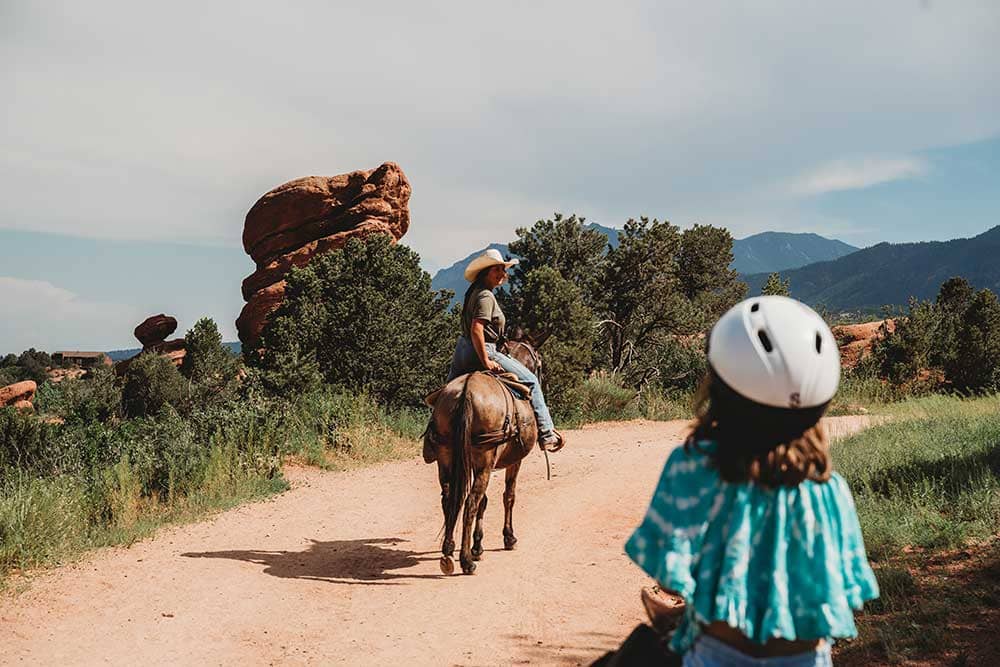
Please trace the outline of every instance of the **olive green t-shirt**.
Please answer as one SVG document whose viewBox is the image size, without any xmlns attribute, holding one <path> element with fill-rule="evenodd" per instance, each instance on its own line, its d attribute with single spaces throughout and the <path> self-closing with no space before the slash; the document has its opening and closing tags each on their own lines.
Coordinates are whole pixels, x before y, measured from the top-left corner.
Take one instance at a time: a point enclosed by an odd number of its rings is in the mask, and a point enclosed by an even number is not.
<svg viewBox="0 0 1000 667">
<path fill-rule="evenodd" d="M 484 337 L 486 343 L 497 343 L 503 334 L 505 326 L 505 317 L 492 291 L 485 288 L 474 288 L 467 291 L 462 313 L 462 335 L 471 340 L 471 327 L 473 320 L 479 319 L 488 321 L 484 326 Z"/>
</svg>

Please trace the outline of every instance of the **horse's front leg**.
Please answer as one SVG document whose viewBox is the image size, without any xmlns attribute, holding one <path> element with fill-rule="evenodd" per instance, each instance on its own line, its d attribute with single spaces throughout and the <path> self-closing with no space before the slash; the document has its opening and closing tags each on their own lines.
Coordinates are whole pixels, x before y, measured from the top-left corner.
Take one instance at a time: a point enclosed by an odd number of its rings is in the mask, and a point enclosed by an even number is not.
<svg viewBox="0 0 1000 667">
<path fill-rule="evenodd" d="M 516 479 L 520 466 L 520 462 L 511 465 L 506 468 L 505 483 L 505 487 L 503 498 L 505 515 L 503 532 L 504 542 L 504 548 L 507 550 L 513 550 L 517 542 L 512 525 L 512 512 L 515 500 Z"/>
<path fill-rule="evenodd" d="M 480 506 L 485 496 L 492 468 L 492 460 L 488 464 L 477 469 L 472 487 L 465 503 L 463 519 L 462 544 L 460 554 L 460 562 L 464 574 L 473 574 L 476 568 L 474 561 L 471 547 L 473 524 L 479 512 Z"/>
</svg>

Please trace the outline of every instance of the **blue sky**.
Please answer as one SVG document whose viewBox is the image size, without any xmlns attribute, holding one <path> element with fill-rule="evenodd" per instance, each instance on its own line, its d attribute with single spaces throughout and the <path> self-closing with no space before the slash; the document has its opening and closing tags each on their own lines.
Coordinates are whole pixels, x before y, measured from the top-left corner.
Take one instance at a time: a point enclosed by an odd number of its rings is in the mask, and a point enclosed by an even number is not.
<svg viewBox="0 0 1000 667">
<path fill-rule="evenodd" d="M 1000 57 L 1000 6 L 993 2 L 909 1 L 816 3 L 546 2 L 484 7 L 471 3 L 414 3 L 390 0 L 379 3 L 296 2 L 277 12 L 273 3 L 238 3 L 0 2 L 0 85 L 8 93 L 0 114 L 0 350 L 131 347 L 133 326 L 147 315 L 163 312 L 177 316 L 183 331 L 201 314 L 214 317 L 228 339 L 242 303 L 238 284 L 252 269 L 239 244 L 244 214 L 262 193 L 294 177 L 371 168 L 386 160 L 399 161 L 413 183 L 412 226 L 406 238 L 431 271 L 558 209 L 615 227 L 629 216 L 654 215 L 684 225 L 701 222 L 727 226 L 739 237 L 766 230 L 811 231 L 856 244 L 972 236 L 1000 223 Z"/>
</svg>

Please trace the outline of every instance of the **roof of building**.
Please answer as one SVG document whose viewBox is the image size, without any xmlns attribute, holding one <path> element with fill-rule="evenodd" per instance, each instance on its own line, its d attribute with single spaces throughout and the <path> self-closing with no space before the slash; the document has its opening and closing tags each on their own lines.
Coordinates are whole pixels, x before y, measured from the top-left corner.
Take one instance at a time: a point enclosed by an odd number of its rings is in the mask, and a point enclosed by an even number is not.
<svg viewBox="0 0 1000 667">
<path fill-rule="evenodd" d="M 53 353 L 53 356 L 59 355 L 65 358 L 69 357 L 74 358 L 99 358 L 106 355 L 106 352 L 82 351 L 58 351 Z"/>
</svg>

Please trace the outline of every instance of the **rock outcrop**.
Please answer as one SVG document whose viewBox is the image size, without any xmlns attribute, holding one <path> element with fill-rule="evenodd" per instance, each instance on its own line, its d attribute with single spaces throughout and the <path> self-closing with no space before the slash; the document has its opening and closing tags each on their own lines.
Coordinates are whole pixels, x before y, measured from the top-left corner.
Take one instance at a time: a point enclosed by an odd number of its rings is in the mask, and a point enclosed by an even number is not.
<svg viewBox="0 0 1000 667">
<path fill-rule="evenodd" d="M 148 348 L 153 347 L 164 342 L 168 336 L 172 334 L 177 328 L 177 320 L 174 318 L 161 313 L 148 318 L 137 326 L 134 330 L 134 334 L 144 348 Z"/>
<path fill-rule="evenodd" d="M 379 233 L 386 234 L 398 241 L 407 231 L 409 224 L 408 203 L 412 188 L 398 164 L 388 162 L 373 170 L 352 172 L 331 177 L 311 176 L 290 181 L 263 195 L 247 213 L 243 236 L 244 249 L 257 264 L 257 270 L 243 281 L 242 290 L 246 304 L 236 323 L 243 346 L 255 347 L 267 317 L 283 301 L 285 284 L 284 279 L 291 268 L 304 266 L 316 256 L 343 247 L 349 239 Z"/>
<path fill-rule="evenodd" d="M 186 344 L 184 338 L 164 340 L 177 329 L 177 319 L 161 313 L 147 318 L 135 328 L 134 334 L 143 347 L 142 353 L 154 352 L 168 358 L 176 367 L 180 367 L 186 354 Z M 132 357 L 119 362 L 115 366 L 116 374 L 123 375 L 130 364 L 136 357 Z"/>
<path fill-rule="evenodd" d="M 871 352 L 875 342 L 880 338 L 883 320 L 850 325 L 838 325 L 831 328 L 840 348 L 842 367 L 847 368 L 853 368 L 867 355 Z M 883 321 L 891 334 L 895 329 L 895 322 L 891 319 Z"/>
<path fill-rule="evenodd" d="M 26 380 L 0 388 L 0 407 L 4 407 L 11 406 L 19 410 L 33 410 L 33 402 L 37 387 L 36 382 L 30 380 Z"/>
</svg>

